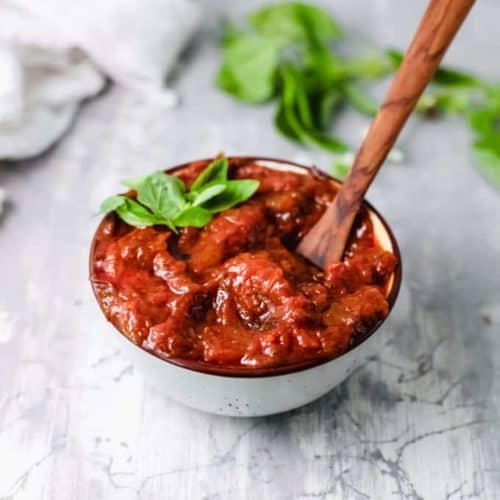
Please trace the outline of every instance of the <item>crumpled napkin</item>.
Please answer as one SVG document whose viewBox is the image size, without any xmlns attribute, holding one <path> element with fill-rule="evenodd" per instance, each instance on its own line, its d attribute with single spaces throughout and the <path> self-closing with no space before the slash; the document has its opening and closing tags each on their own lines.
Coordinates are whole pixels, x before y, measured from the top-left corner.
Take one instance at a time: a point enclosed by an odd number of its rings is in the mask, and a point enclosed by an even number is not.
<svg viewBox="0 0 500 500">
<path fill-rule="evenodd" d="M 0 7 L 0 159 L 19 159 L 34 156 L 44 151 L 58 139 L 69 126 L 82 100 L 93 96 L 103 89 L 107 78 L 156 99 L 158 103 L 167 107 L 176 104 L 175 94 L 164 87 L 164 78 L 175 64 L 180 53 L 199 25 L 200 17 L 199 7 L 190 0 L 89 0 L 82 2 L 67 0 L 2 0 Z"/>
</svg>

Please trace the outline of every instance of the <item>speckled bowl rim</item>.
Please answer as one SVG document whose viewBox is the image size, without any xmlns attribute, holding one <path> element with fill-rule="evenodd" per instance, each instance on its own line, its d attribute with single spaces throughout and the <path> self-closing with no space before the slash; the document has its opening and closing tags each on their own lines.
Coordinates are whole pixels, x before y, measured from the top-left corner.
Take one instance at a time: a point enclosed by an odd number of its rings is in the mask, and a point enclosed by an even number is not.
<svg viewBox="0 0 500 500">
<path fill-rule="evenodd" d="M 358 348 L 366 341 L 373 336 L 390 315 L 399 293 L 402 279 L 402 264 L 399 246 L 392 230 L 384 218 L 370 203 L 365 200 L 362 205 L 377 217 L 389 238 L 393 252 L 397 259 L 396 267 L 393 273 L 392 285 L 387 296 L 389 307 L 388 315 L 376 324 L 368 333 L 359 336 L 353 344 L 341 355 L 304 361 L 283 366 L 259 368 L 243 367 L 226 367 L 199 361 L 166 357 L 135 343 L 126 336 L 112 321 L 108 320 L 122 336 L 134 346 L 146 353 L 172 365 L 192 371 L 215 376 L 243 378 L 272 377 L 296 373 L 338 360 Z M 271 168 L 268 164 L 272 163 L 290 166 L 307 171 L 315 170 L 314 166 L 310 167 L 291 161 L 269 157 L 247 156 L 229 156 L 228 161 L 249 162 L 260 163 L 264 166 Z M 89 277 L 94 295 L 101 310 L 105 316 L 103 308 L 97 294 L 96 284 L 92 278 L 93 272 L 94 255 L 97 244 L 97 236 L 103 224 L 113 215 L 108 213 L 101 221 L 96 230 L 92 239 L 89 257 Z M 213 158 L 208 158 L 187 162 L 168 168 L 164 172 L 173 172 L 194 163 L 212 162 Z M 323 176 L 338 184 L 342 184 L 342 181 L 319 170 Z"/>
</svg>

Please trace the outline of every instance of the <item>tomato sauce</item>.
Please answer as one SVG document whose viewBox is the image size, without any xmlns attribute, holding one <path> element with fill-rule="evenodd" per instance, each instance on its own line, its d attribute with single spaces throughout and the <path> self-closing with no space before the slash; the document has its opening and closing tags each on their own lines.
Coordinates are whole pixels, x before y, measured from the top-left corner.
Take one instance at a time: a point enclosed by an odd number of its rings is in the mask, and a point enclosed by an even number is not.
<svg viewBox="0 0 500 500">
<path fill-rule="evenodd" d="M 108 215 L 97 231 L 91 267 L 91 277 L 97 297 L 107 318 L 129 339 L 162 357 L 195 360 L 220 366 L 258 368 L 284 366 L 306 360 L 330 358 L 340 355 L 388 314 L 387 285 L 397 263 L 394 255 L 382 249 L 374 236 L 372 224 L 366 212 L 362 210 L 356 221 L 343 262 L 331 265 L 323 272 L 293 251 L 298 241 L 319 218 L 335 195 L 336 188 L 322 173 L 311 171 L 306 175 L 269 169 L 247 160 L 230 160 L 230 177 L 235 178 L 251 178 L 261 181 L 257 193 L 248 201 L 217 215 L 203 228 L 183 228 L 176 234 L 165 227 L 134 228 L 119 220 L 114 214 Z M 188 186 L 208 162 L 195 162 L 175 172 Z"/>
</svg>

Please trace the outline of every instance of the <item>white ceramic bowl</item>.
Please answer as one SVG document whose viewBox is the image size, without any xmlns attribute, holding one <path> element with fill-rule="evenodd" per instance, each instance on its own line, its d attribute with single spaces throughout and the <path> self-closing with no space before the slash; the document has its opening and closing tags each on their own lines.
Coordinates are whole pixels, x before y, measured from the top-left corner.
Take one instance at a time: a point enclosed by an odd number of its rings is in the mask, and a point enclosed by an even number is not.
<svg viewBox="0 0 500 500">
<path fill-rule="evenodd" d="M 194 361 L 164 359 L 135 344 L 118 331 L 116 336 L 123 352 L 131 361 L 158 388 L 166 395 L 179 402 L 196 409 L 221 415 L 246 417 L 261 416 L 284 412 L 304 405 L 324 395 L 344 380 L 367 359 L 377 351 L 378 343 L 375 333 L 384 321 L 382 321 L 345 353 L 331 360 L 312 361 L 284 367 L 259 369 L 251 371 L 225 368 Z M 391 311 L 397 297 L 401 281 L 401 257 L 397 243 L 390 229 L 385 221 L 371 205 L 365 202 L 365 206 L 373 223 L 376 236 L 383 247 L 396 255 L 398 264 L 387 286 L 387 294 L 389 305 Z M 252 158 L 256 163 L 270 168 L 305 173 L 308 168 L 291 162 L 266 158 Z M 92 267 L 94 246 L 92 245 L 90 261 Z M 174 170 L 185 166 L 181 165 L 169 170 Z M 332 182 L 340 183 L 333 178 Z"/>
</svg>

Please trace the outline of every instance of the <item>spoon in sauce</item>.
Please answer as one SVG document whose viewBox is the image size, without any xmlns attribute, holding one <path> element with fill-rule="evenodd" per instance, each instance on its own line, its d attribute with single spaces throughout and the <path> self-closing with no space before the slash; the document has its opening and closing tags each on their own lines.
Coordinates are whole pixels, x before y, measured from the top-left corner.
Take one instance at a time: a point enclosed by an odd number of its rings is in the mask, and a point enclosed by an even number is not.
<svg viewBox="0 0 500 500">
<path fill-rule="evenodd" d="M 437 69 L 448 47 L 474 4 L 475 0 L 431 0 L 384 101 L 372 123 L 370 128 L 355 158 L 351 171 L 333 201 L 319 220 L 299 243 L 296 251 L 324 270 L 327 265 L 341 260 L 355 218 L 367 190 L 380 168 L 421 95 Z"/>
</svg>

